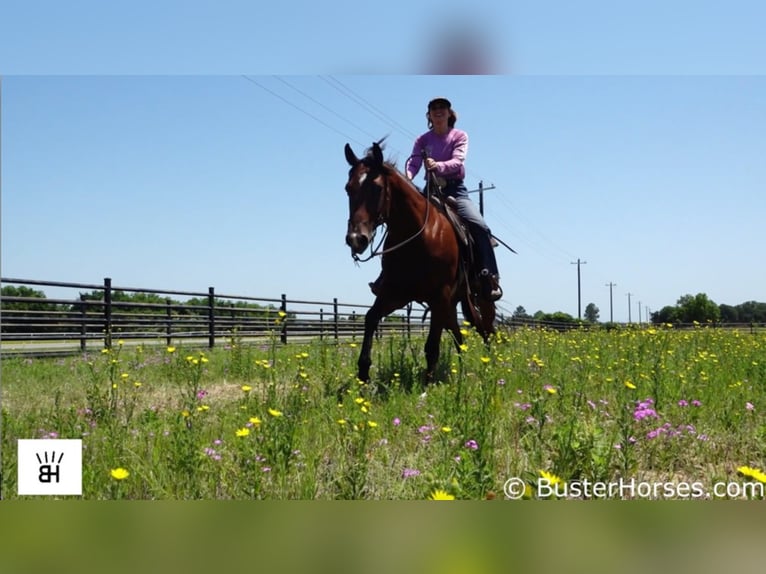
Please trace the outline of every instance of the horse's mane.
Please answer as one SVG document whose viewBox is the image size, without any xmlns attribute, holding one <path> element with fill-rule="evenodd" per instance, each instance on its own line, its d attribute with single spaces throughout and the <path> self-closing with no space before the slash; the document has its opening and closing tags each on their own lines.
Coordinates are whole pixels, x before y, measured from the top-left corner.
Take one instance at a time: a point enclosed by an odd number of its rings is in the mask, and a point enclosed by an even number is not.
<svg viewBox="0 0 766 574">
<path fill-rule="evenodd" d="M 393 174 L 397 175 L 414 190 L 419 192 L 417 186 L 410 180 L 404 174 L 397 166 L 395 160 L 389 157 L 384 160 L 382 166 L 389 172 L 387 175 Z M 385 141 L 389 134 L 387 134 L 375 143 L 380 147 L 381 151 L 385 151 L 386 146 Z M 372 153 L 372 147 L 368 147 L 365 152 L 367 157 L 371 157 Z"/>
</svg>

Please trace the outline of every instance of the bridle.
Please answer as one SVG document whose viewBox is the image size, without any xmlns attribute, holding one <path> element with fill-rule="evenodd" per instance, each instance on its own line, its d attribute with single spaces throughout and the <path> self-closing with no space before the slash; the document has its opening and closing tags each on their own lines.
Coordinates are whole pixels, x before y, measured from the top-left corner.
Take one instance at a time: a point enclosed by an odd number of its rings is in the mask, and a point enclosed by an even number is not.
<svg viewBox="0 0 766 574">
<path fill-rule="evenodd" d="M 364 262 L 368 261 L 377 256 L 382 256 L 392 252 L 408 244 L 421 235 L 428 223 L 431 207 L 431 182 L 432 174 L 428 170 L 428 177 L 426 187 L 426 211 L 423 224 L 418 231 L 406 239 L 390 247 L 381 250 L 380 248 L 384 243 L 388 236 L 388 225 L 376 248 L 372 247 L 377 228 L 383 224 L 387 224 L 391 205 L 390 194 L 389 176 L 383 171 L 377 176 L 371 179 L 373 185 L 378 185 L 375 181 L 380 177 L 385 185 L 381 186 L 381 191 L 377 214 L 373 228 L 372 237 L 370 241 L 370 255 L 364 258 L 360 258 L 358 254 L 352 254 L 352 257 L 356 263 Z M 365 181 L 362 186 L 362 191 L 364 194 L 364 186 L 369 184 Z M 361 164 L 366 160 L 362 159 Z"/>
</svg>

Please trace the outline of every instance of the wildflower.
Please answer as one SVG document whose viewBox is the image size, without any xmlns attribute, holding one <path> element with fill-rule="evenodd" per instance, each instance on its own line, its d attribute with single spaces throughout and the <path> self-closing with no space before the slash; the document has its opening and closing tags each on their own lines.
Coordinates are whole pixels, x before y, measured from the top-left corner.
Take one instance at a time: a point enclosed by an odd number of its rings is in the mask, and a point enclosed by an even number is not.
<svg viewBox="0 0 766 574">
<path fill-rule="evenodd" d="M 167 352 L 170 354 L 174 353 L 176 351 L 176 347 L 172 346 L 168 346 L 167 348 Z"/>
<path fill-rule="evenodd" d="M 345 419 L 339 419 L 336 421 L 339 425 L 343 425 L 347 424 L 347 420 Z"/>
<path fill-rule="evenodd" d="M 542 388 L 550 394 L 555 394 L 557 393 L 557 389 L 551 385 L 546 385 Z"/>
<path fill-rule="evenodd" d="M 249 428 L 244 427 L 239 429 L 236 432 L 236 436 L 242 438 L 247 437 L 250 433 L 250 432 Z"/>
<path fill-rule="evenodd" d="M 746 402 L 745 407 L 748 411 L 750 411 L 754 410 L 754 406 L 752 403 L 748 402 Z"/>
<path fill-rule="evenodd" d="M 378 426 L 378 423 L 374 421 L 368 421 L 367 423 L 370 428 L 374 428 Z"/>
<path fill-rule="evenodd" d="M 455 500 L 454 496 L 441 489 L 436 489 L 430 494 L 429 499 L 432 500 Z"/>
<path fill-rule="evenodd" d="M 281 310 L 278 312 L 278 316 L 281 318 L 284 318 L 287 314 L 287 313 Z"/>
<path fill-rule="evenodd" d="M 421 473 L 419 470 L 411 468 L 405 468 L 402 472 L 402 478 L 410 478 L 415 477 L 420 475 Z"/>
<path fill-rule="evenodd" d="M 558 484 L 562 482 L 561 478 L 555 475 L 544 470 L 540 470 L 539 473 L 541 477 L 547 481 L 549 485 L 554 485 Z"/>
<path fill-rule="evenodd" d="M 688 401 L 684 400 L 686 399 L 682 399 L 678 401 L 678 406 L 683 407 L 685 407 L 689 405 Z"/>
<path fill-rule="evenodd" d="M 181 413 L 181 415 L 185 418 L 187 418 L 191 416 L 191 413 L 187 410 L 183 410 Z"/>
<path fill-rule="evenodd" d="M 758 469 L 745 466 L 737 467 L 737 472 L 743 475 L 743 476 L 753 478 L 759 482 L 766 483 L 766 473 Z"/>
<path fill-rule="evenodd" d="M 700 407 L 702 404 L 700 401 L 695 399 L 691 401 L 692 406 L 696 407 Z"/>
<path fill-rule="evenodd" d="M 119 376 L 124 380 L 127 380 L 129 378 L 129 374 L 127 373 L 123 373 Z"/>
<path fill-rule="evenodd" d="M 130 475 L 129 471 L 121 467 L 110 470 L 110 476 L 116 480 L 124 480 Z"/>
<path fill-rule="evenodd" d="M 256 417 L 250 417 L 248 422 L 252 425 L 256 427 L 258 427 L 262 422 L 260 418 Z"/>
<path fill-rule="evenodd" d="M 459 349 L 464 352 L 468 351 L 468 345 L 464 343 L 459 345 Z"/>
<path fill-rule="evenodd" d="M 392 424 L 395 426 L 399 426 L 401 423 L 400 419 L 398 417 L 393 419 Z"/>
<path fill-rule="evenodd" d="M 473 439 L 467 440 L 464 446 L 467 448 L 471 450 L 476 450 L 479 448 L 477 442 Z"/>
<path fill-rule="evenodd" d="M 444 426 L 441 428 L 442 432 L 446 433 L 450 433 L 452 429 L 448 426 Z"/>
<path fill-rule="evenodd" d="M 199 405 L 196 410 L 199 412 L 201 412 L 209 410 L 209 405 Z"/>
<path fill-rule="evenodd" d="M 272 416 L 276 418 L 282 417 L 283 415 L 284 414 L 280 411 L 275 409 L 269 408 L 268 411 L 268 413 Z"/>
<path fill-rule="evenodd" d="M 485 356 L 482 356 L 480 359 L 482 363 L 486 364 L 490 362 L 490 358 Z"/>
<path fill-rule="evenodd" d="M 241 388 L 242 391 L 246 393 L 250 392 L 252 389 L 253 388 L 249 385 L 242 385 Z"/>
<path fill-rule="evenodd" d="M 645 418 L 658 418 L 656 411 L 652 407 L 654 401 L 650 397 L 642 401 L 637 402 L 637 406 L 633 414 L 634 420 L 639 421 Z"/>
<path fill-rule="evenodd" d="M 625 387 L 629 389 L 635 389 L 637 388 L 635 384 L 633 384 L 630 380 L 626 380 L 624 384 Z"/>
</svg>

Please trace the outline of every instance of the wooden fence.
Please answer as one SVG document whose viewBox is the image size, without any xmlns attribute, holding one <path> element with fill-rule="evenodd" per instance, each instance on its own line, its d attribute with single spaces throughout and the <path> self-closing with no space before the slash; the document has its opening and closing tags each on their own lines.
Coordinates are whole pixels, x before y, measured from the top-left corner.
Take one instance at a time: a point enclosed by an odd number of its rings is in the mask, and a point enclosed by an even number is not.
<svg viewBox="0 0 766 574">
<path fill-rule="evenodd" d="M 2 286 L 15 285 L 45 292 L 45 288 L 53 288 L 59 291 L 81 290 L 76 296 L 44 297 L 1 296 L 0 335 L 4 354 L 48 348 L 51 352 L 67 350 L 83 351 L 92 346 L 111 347 L 115 340 L 134 340 L 161 342 L 169 346 L 185 339 L 211 348 L 234 337 L 243 339 L 278 338 L 282 343 L 319 339 L 344 340 L 363 337 L 364 317 L 369 305 L 342 303 L 335 298 L 330 302 L 289 299 L 284 293 L 278 298 L 263 298 L 217 293 L 212 286 L 205 292 L 195 292 L 115 286 L 110 278 L 105 278 L 101 284 L 93 284 L 1 278 Z M 428 328 L 424 310 L 410 306 L 393 314 L 379 324 L 378 335 L 395 332 L 410 334 L 414 332 L 421 333 Z M 123 293 L 151 294 L 153 300 L 165 298 L 165 302 L 141 303 L 116 299 L 114 295 Z M 179 297 L 192 301 L 205 304 L 190 304 L 179 301 Z"/>
</svg>

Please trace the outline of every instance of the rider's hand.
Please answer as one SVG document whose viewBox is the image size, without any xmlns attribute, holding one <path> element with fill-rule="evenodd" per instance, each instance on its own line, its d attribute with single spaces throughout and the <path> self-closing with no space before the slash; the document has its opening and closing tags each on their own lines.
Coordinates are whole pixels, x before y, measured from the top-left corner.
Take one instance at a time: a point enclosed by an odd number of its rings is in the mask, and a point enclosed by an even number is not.
<svg viewBox="0 0 766 574">
<path fill-rule="evenodd" d="M 430 170 L 434 170 L 437 166 L 437 162 L 431 158 L 426 158 L 425 163 L 426 168 Z"/>
</svg>

